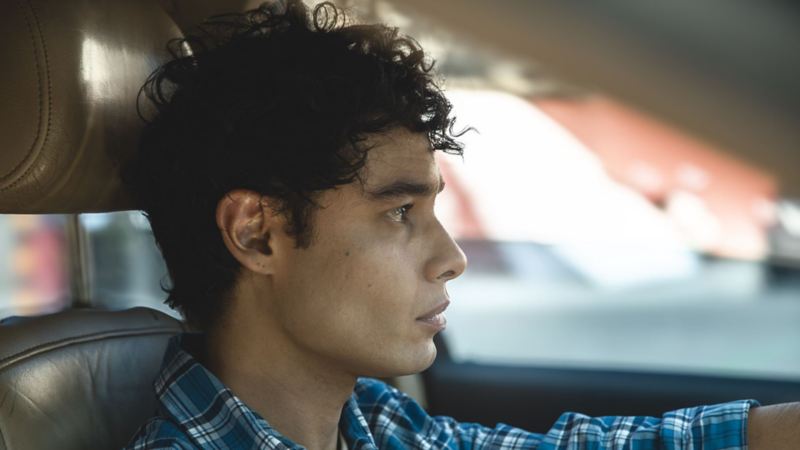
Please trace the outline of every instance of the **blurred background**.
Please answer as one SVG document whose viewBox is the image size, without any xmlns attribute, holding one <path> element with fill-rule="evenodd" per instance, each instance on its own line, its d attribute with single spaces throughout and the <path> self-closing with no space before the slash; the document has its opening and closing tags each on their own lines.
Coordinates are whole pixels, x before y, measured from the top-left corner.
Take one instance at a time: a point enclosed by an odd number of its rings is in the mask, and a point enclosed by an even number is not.
<svg viewBox="0 0 800 450">
<path fill-rule="evenodd" d="M 786 181 L 797 176 L 797 141 L 784 139 L 753 147 L 752 142 L 768 131 L 755 119 L 725 133 L 715 133 L 716 121 L 696 119 L 694 111 L 705 114 L 703 102 L 680 105 L 687 97 L 664 95 L 649 100 L 638 85 L 586 82 L 611 70 L 627 69 L 610 59 L 593 74 L 567 62 L 554 71 L 547 62 L 496 44 L 465 28 L 470 22 L 444 22 L 434 8 L 413 7 L 418 2 L 352 0 L 339 2 L 357 20 L 387 23 L 416 38 L 430 54 L 458 119 L 456 128 L 476 128 L 463 136 L 465 157 L 438 156 L 447 187 L 438 200 L 438 214 L 469 257 L 469 271 L 448 285 L 452 301 L 445 339 L 455 360 L 516 365 L 533 364 L 800 380 L 800 191 Z M 63 216 L 0 216 L 0 316 L 45 314 L 67 308 L 71 268 Z M 114 309 L 143 305 L 167 311 L 161 286 L 170 282 L 145 218 L 138 212 L 80 215 L 80 233 L 86 243 L 92 295 Z M 741 84 L 732 75 L 719 97 L 736 99 Z M 735 114 L 771 118 L 755 106 Z M 576 58 L 588 50 L 576 42 Z M 742 90 L 742 99 L 758 89 Z M 672 36 L 662 29 L 661 40 Z"/>
</svg>

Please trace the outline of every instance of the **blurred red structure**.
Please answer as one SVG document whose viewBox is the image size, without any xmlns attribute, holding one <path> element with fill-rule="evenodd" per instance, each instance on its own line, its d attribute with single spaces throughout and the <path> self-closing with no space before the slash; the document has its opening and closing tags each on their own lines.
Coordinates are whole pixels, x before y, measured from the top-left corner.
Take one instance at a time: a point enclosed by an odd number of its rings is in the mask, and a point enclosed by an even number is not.
<svg viewBox="0 0 800 450">
<path fill-rule="evenodd" d="M 751 259 L 762 256 L 766 249 L 766 229 L 774 222 L 774 203 L 778 193 L 775 179 L 769 174 L 733 157 L 714 147 L 633 109 L 600 95 L 577 99 L 534 99 L 533 104 L 567 129 L 588 148 L 599 156 L 610 176 L 639 192 L 674 218 L 687 237 L 704 250 L 720 256 Z"/>
</svg>

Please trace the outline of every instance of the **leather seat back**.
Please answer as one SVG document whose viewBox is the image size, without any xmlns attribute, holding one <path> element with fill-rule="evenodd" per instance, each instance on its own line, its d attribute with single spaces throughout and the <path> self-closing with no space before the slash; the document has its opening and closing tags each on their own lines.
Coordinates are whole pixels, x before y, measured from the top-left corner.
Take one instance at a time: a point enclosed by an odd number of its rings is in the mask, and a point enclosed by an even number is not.
<svg viewBox="0 0 800 450">
<path fill-rule="evenodd" d="M 181 323 L 159 312 L 144 308 L 135 308 L 124 311 L 73 310 L 36 318 L 9 318 L 0 323 L 0 449 L 101 449 L 122 448 L 135 432 L 157 410 L 152 384 L 157 374 L 168 339 L 183 329 Z"/>
</svg>

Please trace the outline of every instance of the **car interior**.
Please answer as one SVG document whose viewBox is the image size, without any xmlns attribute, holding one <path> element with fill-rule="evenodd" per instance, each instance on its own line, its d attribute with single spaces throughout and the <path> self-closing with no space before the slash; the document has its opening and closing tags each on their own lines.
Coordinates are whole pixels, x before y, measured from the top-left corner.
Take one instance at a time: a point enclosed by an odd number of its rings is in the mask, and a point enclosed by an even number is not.
<svg viewBox="0 0 800 450">
<path fill-rule="evenodd" d="M 149 307 L 118 309 L 91 288 L 85 231 L 79 220 L 81 214 L 137 210 L 119 183 L 118 168 L 135 149 L 141 122 L 136 110 L 138 91 L 147 75 L 167 58 L 165 43 L 210 14 L 252 8 L 254 1 L 3 0 L 0 4 L 1 56 L 6 68 L 0 72 L 0 137 L 0 214 L 31 215 L 64 214 L 69 266 L 69 308 L 41 316 L 4 318 L 0 324 L 0 449 L 98 449 L 122 447 L 157 407 L 151 386 L 169 338 L 187 329 L 180 320 Z M 630 2 L 612 1 L 605 6 L 566 7 L 549 0 L 536 8 L 524 1 L 470 2 L 412 0 L 401 7 L 415 8 L 451 28 L 477 30 L 478 38 L 524 58 L 534 57 L 559 68 L 569 77 L 607 89 L 707 137 L 728 144 L 736 154 L 760 161 L 778 177 L 785 192 L 800 197 L 798 117 L 800 113 L 800 62 L 797 55 L 797 7 L 789 8 L 792 14 L 733 6 L 720 36 L 712 31 L 715 1 L 700 6 L 684 0 L 647 14 Z M 421 375 L 391 381 L 422 401 L 430 412 L 487 424 L 502 422 L 540 432 L 546 431 L 563 411 L 577 411 L 591 415 L 653 415 L 684 406 L 755 397 L 764 405 L 800 399 L 800 378 L 782 380 L 619 369 L 597 369 L 545 363 L 520 366 L 460 360 L 451 356 L 446 338 L 437 337 L 439 355 L 435 364 Z M 748 39 L 729 32 L 747 23 L 775 52 L 762 54 L 727 52 L 704 67 L 695 66 L 697 59 Z M 686 47 L 671 40 L 685 14 L 695 14 L 696 39 L 713 43 L 695 48 L 682 60 Z M 752 76 L 743 68 L 746 58 L 756 58 L 769 70 Z M 731 67 L 734 72 L 728 79 L 710 85 L 707 78 Z M 639 36 L 638 46 L 631 46 L 628 37 Z M 723 98 L 716 105 L 707 98 Z"/>
<path fill-rule="evenodd" d="M 116 176 L 119 156 L 134 149 L 139 122 L 134 104 L 141 82 L 163 57 L 164 42 L 181 32 L 173 19 L 156 3 L 115 1 L 62 2 L 12 1 L 0 4 L 3 35 L 2 57 L 13 70 L 4 71 L 2 134 L 4 138 L 0 203 L 2 213 L 27 214 L 65 213 L 74 218 L 81 213 L 129 208 Z M 102 299 L 89 295 L 81 263 L 81 236 L 73 226 L 71 280 L 73 309 L 38 318 L 7 318 L 0 328 L 0 448 L 121 448 L 142 422 L 156 410 L 151 381 L 159 367 L 167 339 L 184 328 L 180 322 L 157 311 L 140 308 L 121 311 L 104 311 Z"/>
</svg>

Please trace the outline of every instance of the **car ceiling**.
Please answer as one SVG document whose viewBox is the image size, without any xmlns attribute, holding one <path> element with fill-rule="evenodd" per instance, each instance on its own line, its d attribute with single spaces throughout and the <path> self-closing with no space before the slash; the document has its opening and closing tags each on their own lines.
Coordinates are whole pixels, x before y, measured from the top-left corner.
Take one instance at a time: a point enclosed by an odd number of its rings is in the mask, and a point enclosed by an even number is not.
<svg viewBox="0 0 800 450">
<path fill-rule="evenodd" d="M 565 2 L 557 0 L 498 0 L 491 2 L 479 0 L 405 0 L 392 2 L 399 8 L 425 16 L 462 35 L 525 60 L 545 64 L 565 79 L 609 93 L 639 108 L 655 114 L 701 138 L 727 149 L 736 156 L 776 175 L 784 196 L 800 198 L 800 179 L 797 174 L 800 160 L 800 70 L 800 7 L 790 2 L 750 2 L 743 0 L 676 0 L 669 2 L 641 2 L 634 0 L 608 0 L 601 2 Z"/>
<path fill-rule="evenodd" d="M 800 161 L 800 54 L 800 8 L 791 2 L 752 2 L 744 0 L 674 0 L 670 2 L 642 2 L 635 0 L 607 0 L 603 2 L 565 2 L 557 0 L 498 0 L 491 2 L 480 0 L 396 0 L 390 2 L 397 8 L 426 16 L 468 39 L 496 48 L 523 60 L 545 64 L 566 80 L 603 91 L 662 118 L 705 140 L 726 149 L 735 156 L 775 175 L 784 196 L 800 198 L 800 177 L 796 176 Z M 259 4 L 259 0 L 159 0 L 183 29 L 211 14 L 249 8 Z"/>
</svg>

